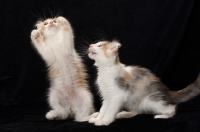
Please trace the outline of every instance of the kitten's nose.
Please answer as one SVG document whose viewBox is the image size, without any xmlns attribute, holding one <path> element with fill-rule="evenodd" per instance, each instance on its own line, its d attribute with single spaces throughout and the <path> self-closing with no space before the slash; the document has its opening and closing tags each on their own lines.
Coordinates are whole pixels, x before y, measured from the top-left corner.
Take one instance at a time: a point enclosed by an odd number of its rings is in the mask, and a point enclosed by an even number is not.
<svg viewBox="0 0 200 132">
<path fill-rule="evenodd" d="M 50 24 L 53 24 L 53 21 L 50 21 Z"/>
<path fill-rule="evenodd" d="M 92 46 L 93 45 L 88 46 L 91 48 Z"/>
</svg>

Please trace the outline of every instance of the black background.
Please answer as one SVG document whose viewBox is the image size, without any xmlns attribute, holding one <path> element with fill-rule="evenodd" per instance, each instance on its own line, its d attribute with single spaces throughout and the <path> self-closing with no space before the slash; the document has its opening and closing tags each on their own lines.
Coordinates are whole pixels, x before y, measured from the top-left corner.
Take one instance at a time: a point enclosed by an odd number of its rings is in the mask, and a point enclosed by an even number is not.
<svg viewBox="0 0 200 132">
<path fill-rule="evenodd" d="M 47 78 L 47 69 L 44 62 L 31 44 L 30 35 L 31 30 L 34 29 L 34 25 L 39 18 L 48 18 L 59 14 L 67 18 L 70 22 L 74 30 L 75 40 L 75 46 L 78 52 L 83 58 L 89 74 L 89 83 L 95 99 L 94 104 L 98 111 L 100 107 L 100 101 L 94 84 L 96 76 L 96 69 L 93 65 L 94 62 L 87 57 L 83 55 L 89 44 L 93 43 L 100 40 L 107 40 L 118 39 L 122 44 L 120 51 L 120 61 L 128 65 L 138 65 L 148 68 L 155 74 L 172 90 L 182 89 L 195 80 L 200 70 L 200 41 L 199 37 L 200 27 L 200 7 L 200 2 L 197 0 L 121 0 L 104 0 L 98 1 L 90 0 L 86 1 L 80 0 L 42 0 L 38 1 L 32 0 L 27 1 L 21 0 L 0 1 L 0 13 L 1 17 L 0 28 L 0 108 L 0 113 L 2 125 L 0 123 L 0 130 L 5 131 L 65 131 L 85 130 L 90 131 L 145 131 L 184 131 L 182 130 L 193 131 L 198 130 L 200 123 L 200 101 L 199 96 L 188 102 L 181 104 L 177 107 L 177 114 L 174 118 L 166 120 L 154 120 L 152 115 L 139 115 L 131 119 L 126 119 L 115 122 L 108 127 L 96 127 L 91 124 L 86 123 L 78 123 L 71 121 L 48 121 L 43 117 L 48 110 L 46 98 L 46 93 L 49 86 L 49 82 Z"/>
</svg>

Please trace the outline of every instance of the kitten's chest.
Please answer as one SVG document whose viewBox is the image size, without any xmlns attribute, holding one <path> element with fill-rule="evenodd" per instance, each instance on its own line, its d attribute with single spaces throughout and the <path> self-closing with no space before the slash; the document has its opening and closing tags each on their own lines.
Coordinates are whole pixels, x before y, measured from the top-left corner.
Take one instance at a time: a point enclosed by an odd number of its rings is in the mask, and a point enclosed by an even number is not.
<svg viewBox="0 0 200 132">
<path fill-rule="evenodd" d="M 102 88 L 107 87 L 111 87 L 115 86 L 116 82 L 115 84 L 115 79 L 117 75 L 117 71 L 113 69 L 104 69 L 100 71 L 99 70 L 98 75 L 97 82 L 100 87 Z"/>
</svg>

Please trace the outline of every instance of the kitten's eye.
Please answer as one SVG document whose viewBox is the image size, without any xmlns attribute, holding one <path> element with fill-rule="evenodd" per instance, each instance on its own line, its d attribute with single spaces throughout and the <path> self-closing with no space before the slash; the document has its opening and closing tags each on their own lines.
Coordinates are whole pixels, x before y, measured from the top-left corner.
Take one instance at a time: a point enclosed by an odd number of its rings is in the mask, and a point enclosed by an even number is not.
<svg viewBox="0 0 200 132">
<path fill-rule="evenodd" d="M 45 22 L 44 25 L 47 25 L 49 23 Z"/>
<path fill-rule="evenodd" d="M 56 20 L 52 21 L 55 23 L 56 23 Z"/>
<path fill-rule="evenodd" d="M 98 47 L 101 47 L 103 45 L 99 44 Z"/>
</svg>

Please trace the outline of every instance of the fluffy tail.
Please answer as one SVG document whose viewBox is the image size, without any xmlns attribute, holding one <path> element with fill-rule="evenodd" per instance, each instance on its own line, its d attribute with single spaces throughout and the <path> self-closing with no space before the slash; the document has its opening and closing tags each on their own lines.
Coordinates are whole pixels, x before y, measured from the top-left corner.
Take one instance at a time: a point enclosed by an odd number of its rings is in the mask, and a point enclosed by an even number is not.
<svg viewBox="0 0 200 132">
<path fill-rule="evenodd" d="M 198 76 L 198 77 L 195 82 L 189 85 L 185 88 L 181 90 L 177 91 L 169 91 L 169 94 L 172 100 L 171 99 L 172 103 L 179 103 L 187 101 L 196 96 L 199 94 L 200 94 L 200 72 Z"/>
</svg>

